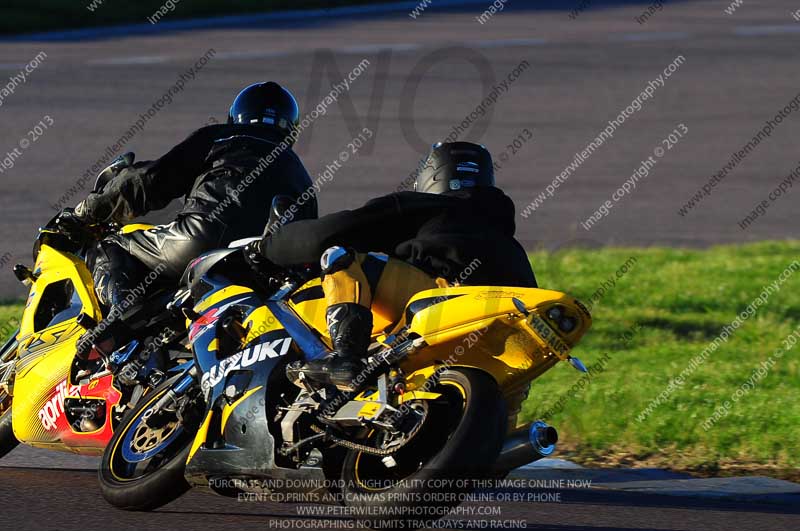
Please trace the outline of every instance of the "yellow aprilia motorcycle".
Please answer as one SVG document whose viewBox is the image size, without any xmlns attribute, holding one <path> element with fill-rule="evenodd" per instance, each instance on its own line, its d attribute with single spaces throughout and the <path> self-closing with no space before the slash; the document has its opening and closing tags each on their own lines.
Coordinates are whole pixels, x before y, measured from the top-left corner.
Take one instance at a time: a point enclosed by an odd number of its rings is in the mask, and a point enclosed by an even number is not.
<svg viewBox="0 0 800 531">
<path fill-rule="evenodd" d="M 78 362 L 75 358 L 77 341 L 87 330 L 102 324 L 108 310 L 97 300 L 91 274 L 85 262 L 88 248 L 113 231 L 148 230 L 148 225 L 131 225 L 124 227 L 108 224 L 83 227 L 65 223 L 64 214 L 59 214 L 40 230 L 33 249 L 34 268 L 18 265 L 13 269 L 17 277 L 30 289 L 18 330 L 0 350 L 0 458 L 22 442 L 35 447 L 100 456 L 122 414 L 148 392 L 170 376 L 170 370 L 191 355 L 179 342 L 186 336 L 185 321 L 180 314 L 172 314 L 164 308 L 172 298 L 175 290 L 155 290 L 150 298 L 130 305 L 126 310 L 136 339 L 107 355 L 95 350 L 88 360 Z M 100 190 L 110 176 L 105 171 L 98 179 L 94 189 Z"/>
<path fill-rule="evenodd" d="M 426 290 L 411 298 L 400 323 L 376 323 L 367 369 L 355 380 L 361 390 L 355 395 L 301 381 L 297 384 L 288 381 L 284 369 L 289 362 L 325 356 L 332 347 L 325 322 L 325 303 L 319 279 L 303 282 L 304 275 L 289 275 L 267 285 L 255 281 L 238 248 L 211 252 L 197 259 L 185 273 L 186 291 L 174 301 L 190 320 L 189 336 L 194 354 L 193 366 L 178 377 L 160 386 L 124 418 L 105 452 L 99 474 L 103 496 L 116 507 L 149 510 L 172 501 L 191 486 L 209 488 L 223 495 L 265 495 L 272 500 L 300 500 L 291 493 L 315 496 L 312 500 L 337 502 L 367 510 L 391 509 L 394 517 L 405 518 L 424 503 L 433 482 L 460 477 L 495 477 L 554 452 L 557 431 L 541 421 L 518 428 L 517 416 L 531 382 L 562 360 L 585 372 L 585 366 L 569 353 L 592 324 L 590 314 L 582 304 L 565 293 L 541 289 L 471 286 Z M 468 489 L 468 481 L 452 484 Z M 444 506 L 460 503 L 456 496 Z"/>
</svg>

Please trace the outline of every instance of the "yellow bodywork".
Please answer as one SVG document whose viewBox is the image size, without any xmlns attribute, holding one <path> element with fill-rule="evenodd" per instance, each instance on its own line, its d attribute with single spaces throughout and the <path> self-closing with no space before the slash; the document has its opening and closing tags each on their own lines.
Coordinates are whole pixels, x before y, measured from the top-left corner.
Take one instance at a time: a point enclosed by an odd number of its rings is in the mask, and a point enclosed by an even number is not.
<svg viewBox="0 0 800 531">
<path fill-rule="evenodd" d="M 289 301 L 289 306 L 299 315 L 308 326 L 318 333 L 326 344 L 330 347 L 330 340 L 327 328 L 326 319 L 326 310 L 327 306 L 325 298 L 321 297 L 297 302 Z M 394 324 L 374 314 L 373 331 L 373 336 L 377 337 L 389 325 Z M 296 294 L 309 289 L 317 289 L 321 293 L 321 282 L 318 278 L 310 281 L 297 290 Z"/>
<path fill-rule="evenodd" d="M 37 309 L 47 287 L 58 281 L 70 280 L 82 305 L 81 311 L 100 321 L 102 317 L 99 304 L 94 293 L 91 275 L 85 264 L 76 256 L 58 251 L 46 245 L 42 245 L 34 269 L 40 275 L 32 285 L 20 325 L 18 355 L 14 385 L 13 414 L 12 421 L 14 433 L 18 440 L 33 446 L 63 449 L 55 435 L 45 430 L 39 414 L 51 399 L 53 390 L 67 378 L 75 352 L 75 345 L 78 339 L 86 330 L 75 322 L 77 316 L 55 325 L 36 328 L 35 318 Z M 71 387 L 68 381 L 56 395 L 57 400 L 63 401 L 63 396 L 69 396 Z M 63 403 L 48 405 L 54 414 L 63 414 Z"/>
<path fill-rule="evenodd" d="M 546 371 L 561 359 L 567 359 L 569 350 L 575 346 L 591 325 L 591 317 L 583 305 L 565 293 L 550 290 L 529 288 L 464 286 L 421 291 L 408 302 L 406 314 L 420 304 L 429 306 L 414 313 L 410 323 L 402 319 L 399 323 L 376 322 L 373 331 L 373 340 L 386 341 L 385 329 L 393 325 L 391 333 L 399 336 L 412 335 L 423 338 L 426 346 L 413 353 L 401 363 L 409 391 L 420 389 L 435 371 L 442 366 L 458 366 L 476 368 L 489 373 L 498 383 L 506 399 L 510 414 L 514 415 L 524 399 L 530 382 Z M 330 345 L 325 319 L 326 304 L 323 297 L 290 304 L 296 313 Z M 569 334 L 557 331 L 557 325 L 546 316 L 547 309 L 559 305 L 578 322 Z M 514 297 L 523 303 L 530 315 L 524 317 L 514 305 Z M 300 288 L 299 292 L 319 285 L 319 280 L 313 280 Z"/>
<path fill-rule="evenodd" d="M 198 313 L 202 313 L 209 308 L 226 299 L 239 295 L 251 294 L 254 290 L 243 286 L 231 285 L 214 293 L 196 305 L 195 305 L 194 310 Z"/>
<path fill-rule="evenodd" d="M 432 367 L 455 366 L 476 368 L 489 373 L 497 382 L 506 400 L 510 417 L 515 417 L 526 395 L 529 383 L 564 358 L 591 326 L 591 317 L 582 304 L 566 294 L 552 290 L 524 288 L 455 287 L 424 291 L 416 295 L 408 304 L 413 308 L 414 302 L 428 300 L 436 303 L 415 313 L 408 327 L 408 333 L 424 338 L 426 346 L 404 360 L 400 366 L 407 375 L 408 387 L 412 391 L 429 379 Z M 558 326 L 546 317 L 547 309 L 557 305 L 577 320 L 577 326 L 568 334 L 556 330 Z M 530 315 L 523 316 L 512 302 L 515 298 L 523 303 Z M 534 320 L 540 328 L 544 322 L 548 338 L 531 327 Z"/>
<path fill-rule="evenodd" d="M 63 416 L 63 399 L 74 394 L 76 388 L 68 379 L 77 341 L 86 330 L 77 323 L 77 315 L 82 311 L 100 323 L 103 317 L 95 292 L 91 272 L 79 257 L 42 244 L 33 269 L 38 276 L 31 286 L 20 323 L 18 355 L 14 380 L 12 406 L 13 410 L 12 423 L 14 434 L 18 440 L 32 446 L 83 453 L 85 449 L 69 447 L 62 443 L 57 432 L 45 429 L 41 416 L 47 414 L 51 416 Z M 81 309 L 71 318 L 51 326 L 47 323 L 37 323 L 37 310 L 48 287 L 63 281 L 71 282 L 74 289 L 73 299 L 78 297 Z M 152 228 L 152 225 L 135 224 L 126 226 L 120 232 L 127 233 Z M 90 448 L 85 453 L 97 453 L 97 448 Z"/>
<path fill-rule="evenodd" d="M 215 412 L 212 408 L 208 413 L 206 417 L 200 426 L 195 436 L 187 458 L 187 463 L 190 462 L 199 449 L 203 446 L 207 439 L 210 425 Z"/>
</svg>

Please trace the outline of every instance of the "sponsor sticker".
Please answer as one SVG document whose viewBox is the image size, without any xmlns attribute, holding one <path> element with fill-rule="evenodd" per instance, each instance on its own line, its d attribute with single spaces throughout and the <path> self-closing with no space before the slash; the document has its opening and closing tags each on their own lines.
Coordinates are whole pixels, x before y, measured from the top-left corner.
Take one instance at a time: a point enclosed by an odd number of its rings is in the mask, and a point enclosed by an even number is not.
<svg viewBox="0 0 800 531">
<path fill-rule="evenodd" d="M 55 389 L 55 393 L 44 405 L 40 410 L 38 414 L 39 420 L 46 431 L 54 431 L 57 427 L 57 421 L 64 413 L 64 400 L 65 396 L 70 396 L 78 393 L 78 387 L 72 386 L 68 388 L 66 380 L 63 380 Z"/>
<path fill-rule="evenodd" d="M 283 356 L 287 353 L 291 345 L 292 341 L 291 337 L 286 337 L 258 344 L 236 353 L 220 362 L 203 375 L 201 382 L 201 387 L 204 391 L 216 385 L 233 371 L 251 366 L 268 358 L 275 358 Z"/>
</svg>

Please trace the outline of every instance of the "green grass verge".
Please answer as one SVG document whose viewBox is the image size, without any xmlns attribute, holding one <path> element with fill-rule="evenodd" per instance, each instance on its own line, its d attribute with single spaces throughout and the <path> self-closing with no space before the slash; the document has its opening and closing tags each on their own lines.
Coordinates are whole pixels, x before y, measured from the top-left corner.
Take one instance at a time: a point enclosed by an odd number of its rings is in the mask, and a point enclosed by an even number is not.
<svg viewBox="0 0 800 531">
<path fill-rule="evenodd" d="M 597 288 L 633 256 L 628 272 L 592 307 L 594 325 L 574 353 L 589 366 L 608 356 L 595 374 L 572 392 L 581 375 L 566 364 L 559 364 L 534 383 L 522 412 L 527 421 L 538 417 L 553 410 L 550 420 L 560 430 L 566 455 L 584 463 L 622 464 L 631 463 L 710 472 L 739 468 L 768 469 L 778 475 L 796 477 L 800 458 L 794 449 L 800 437 L 800 410 L 797 354 L 800 346 L 788 351 L 763 377 L 752 374 L 800 324 L 800 271 L 794 272 L 753 316 L 747 320 L 699 366 L 641 422 L 637 417 L 746 307 L 794 261 L 800 259 L 800 242 L 768 242 L 697 250 L 657 248 L 633 249 L 567 250 L 555 256 L 537 252 L 530 255 L 541 286 L 565 291 L 585 301 L 597 299 Z M 708 430 L 702 425 L 728 400 L 729 405 Z M 751 386 L 735 400 L 733 395 L 750 379 Z M 563 395 L 562 408 L 555 407 Z"/>
<path fill-rule="evenodd" d="M 135 2 L 121 2 L 117 0 L 41 0 L 33 5 L 29 1 L 15 0 L 4 0 L 0 22 L 0 34 L 26 33 L 117 24 L 148 23 L 148 18 L 166 4 L 166 0 L 142 0 Z M 173 21 L 182 19 L 247 13 L 316 8 L 329 8 L 353 4 L 380 3 L 381 0 L 230 0 L 223 2 L 215 0 L 171 0 L 170 4 L 175 6 L 173 10 L 164 15 L 159 21 Z"/>
<path fill-rule="evenodd" d="M 800 459 L 794 449 L 800 437 L 800 402 L 797 353 L 800 345 L 786 353 L 763 378 L 753 381 L 753 388 L 733 403 L 732 395 L 753 376 L 753 371 L 782 345 L 782 340 L 800 327 L 800 270 L 794 274 L 704 362 L 688 375 L 684 383 L 641 422 L 636 418 L 711 341 L 800 255 L 800 242 L 770 242 L 699 250 L 657 248 L 631 249 L 567 250 L 557 254 L 534 253 L 530 256 L 541 286 L 567 292 L 592 305 L 594 325 L 574 353 L 590 366 L 606 359 L 583 387 L 570 392 L 582 375 L 566 364 L 559 364 L 534 383 L 522 411 L 526 421 L 545 416 L 562 434 L 560 455 L 588 464 L 633 464 L 710 472 L 759 468 L 782 477 L 796 477 Z M 731 402 L 730 412 L 706 431 L 702 425 L 726 400 Z M 0 305 L 0 324 L 20 314 L 21 304 Z M 617 285 L 600 294 L 597 288 L 612 277 Z M 625 263 L 627 272 L 617 279 L 616 274 Z"/>
<path fill-rule="evenodd" d="M 0 303 L 0 341 L 4 341 L 15 332 L 19 325 L 19 319 L 22 313 L 23 305 L 20 303 Z"/>
</svg>

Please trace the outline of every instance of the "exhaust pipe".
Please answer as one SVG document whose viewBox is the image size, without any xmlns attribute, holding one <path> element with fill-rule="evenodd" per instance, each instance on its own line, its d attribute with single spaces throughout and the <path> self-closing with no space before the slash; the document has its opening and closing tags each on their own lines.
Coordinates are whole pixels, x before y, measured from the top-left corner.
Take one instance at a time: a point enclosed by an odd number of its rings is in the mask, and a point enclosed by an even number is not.
<svg viewBox="0 0 800 531">
<path fill-rule="evenodd" d="M 526 427 L 515 431 L 508 435 L 500 454 L 495 464 L 495 472 L 505 475 L 512 470 L 549 456 L 554 452 L 558 438 L 557 430 L 540 420 L 532 423 Z"/>
</svg>

